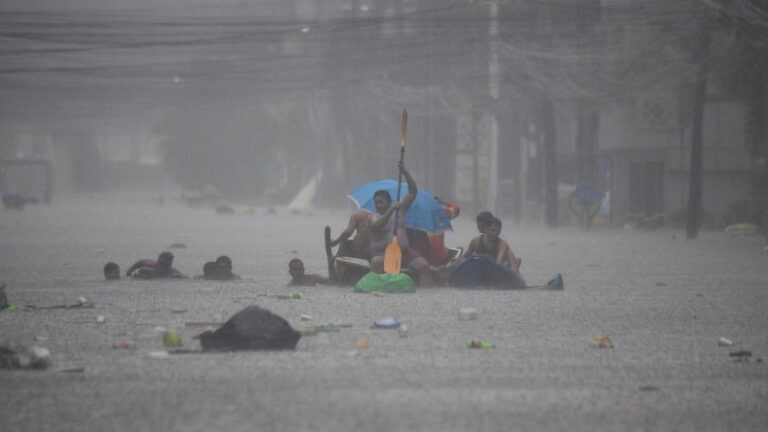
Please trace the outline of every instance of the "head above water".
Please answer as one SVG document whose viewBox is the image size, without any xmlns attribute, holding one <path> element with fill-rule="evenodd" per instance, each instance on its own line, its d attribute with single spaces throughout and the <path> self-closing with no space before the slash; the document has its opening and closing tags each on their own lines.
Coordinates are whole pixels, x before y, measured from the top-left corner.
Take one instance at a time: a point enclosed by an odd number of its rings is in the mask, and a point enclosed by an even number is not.
<svg viewBox="0 0 768 432">
<path fill-rule="evenodd" d="M 120 278 L 120 271 L 119 267 L 116 263 L 112 262 L 107 262 L 103 268 L 103 273 L 106 280 L 116 280 Z"/>
<path fill-rule="evenodd" d="M 213 261 L 209 261 L 204 264 L 203 269 L 203 274 L 205 278 L 209 278 L 214 277 L 218 269 L 218 265 L 217 263 Z"/>
<path fill-rule="evenodd" d="M 163 251 L 165 252 L 160 253 L 156 261 L 158 265 L 158 266 L 165 267 L 171 267 L 171 266 L 173 262 L 174 256 L 171 252 L 167 251 Z"/>
<path fill-rule="evenodd" d="M 486 234 L 492 237 L 497 237 L 501 234 L 502 223 L 500 219 L 495 216 L 491 221 L 486 228 Z"/>
<path fill-rule="evenodd" d="M 228 256 L 222 255 L 216 259 L 216 263 L 220 271 L 230 272 L 232 270 L 233 264 L 232 266 L 232 261 Z"/>
<path fill-rule="evenodd" d="M 484 233 L 488 227 L 494 219 L 493 214 L 489 211 L 484 211 L 479 213 L 476 217 L 476 222 L 479 233 Z"/>
<path fill-rule="evenodd" d="M 304 265 L 302 259 L 294 258 L 289 261 L 289 273 L 293 279 L 298 279 L 303 277 L 305 272 Z"/>
</svg>

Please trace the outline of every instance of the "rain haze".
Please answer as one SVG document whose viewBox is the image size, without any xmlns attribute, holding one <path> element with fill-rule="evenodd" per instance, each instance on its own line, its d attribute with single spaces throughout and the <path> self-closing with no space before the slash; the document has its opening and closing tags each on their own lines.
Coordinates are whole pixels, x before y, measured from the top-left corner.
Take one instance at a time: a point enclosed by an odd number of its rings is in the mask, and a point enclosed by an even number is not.
<svg viewBox="0 0 768 432">
<path fill-rule="evenodd" d="M 768 265 L 768 7 L 760 0 L 370 0 L 135 0 L 3 0 L 0 6 L 0 316 L 0 415 L 7 430 L 180 430 L 355 430 L 762 430 L 768 422 Z M 383 179 L 399 179 L 401 159 L 423 198 L 430 193 L 438 215 L 415 204 L 404 217 L 410 241 L 442 239 L 455 259 L 429 263 L 431 285 L 417 271 L 420 261 L 403 262 L 417 284 L 413 293 L 358 292 L 370 259 L 341 237 L 358 207 L 375 214 L 353 191 Z M 250 304 L 272 311 L 302 335 L 294 350 L 202 353 L 199 333 L 215 329 Z M 508 276 L 517 263 L 494 253 L 469 290 L 455 282 L 473 243 L 508 246 L 520 263 L 514 290 L 487 286 L 491 271 Z M 328 285 L 290 286 L 289 261 L 296 258 Z M 189 278 L 136 278 L 125 273 L 153 276 L 162 251 L 173 253 L 173 267 Z M 204 276 L 204 265 L 226 254 L 236 280 Z M 479 232 L 475 217 L 486 210 L 500 220 L 501 237 Z M 102 270 L 109 261 L 118 264 L 120 280 L 106 281 Z M 391 317 L 402 323 L 399 330 L 376 328 L 375 321 Z M 388 247 L 383 268 L 393 266 Z M 45 368 L 30 367 L 39 357 Z"/>
</svg>

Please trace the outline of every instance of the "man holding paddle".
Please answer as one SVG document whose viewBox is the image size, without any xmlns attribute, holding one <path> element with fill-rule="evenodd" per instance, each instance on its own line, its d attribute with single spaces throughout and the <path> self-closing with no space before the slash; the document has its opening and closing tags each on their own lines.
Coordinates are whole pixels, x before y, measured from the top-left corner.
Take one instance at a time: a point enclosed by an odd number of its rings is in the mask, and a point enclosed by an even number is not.
<svg viewBox="0 0 768 432">
<path fill-rule="evenodd" d="M 408 184 L 408 194 L 400 201 L 392 202 L 392 196 L 385 190 L 375 191 L 374 198 L 376 213 L 370 214 L 371 256 L 371 268 L 373 272 L 382 273 L 386 270 L 390 273 L 385 264 L 385 255 L 392 254 L 391 250 L 393 246 L 398 248 L 395 253 L 400 255 L 402 264 L 417 272 L 419 276 L 419 286 L 424 287 L 431 286 L 432 282 L 430 267 L 427 261 L 415 251 L 409 248 L 408 240 L 405 227 L 405 214 L 415 199 L 418 192 L 417 185 L 401 160 L 398 165 Z"/>
</svg>

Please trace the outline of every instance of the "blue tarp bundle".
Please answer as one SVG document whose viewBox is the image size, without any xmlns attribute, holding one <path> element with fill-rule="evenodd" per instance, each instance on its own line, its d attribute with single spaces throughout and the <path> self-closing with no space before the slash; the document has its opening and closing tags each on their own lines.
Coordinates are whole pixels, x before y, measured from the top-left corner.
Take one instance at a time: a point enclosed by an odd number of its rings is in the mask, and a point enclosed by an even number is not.
<svg viewBox="0 0 768 432">
<path fill-rule="evenodd" d="M 475 288 L 497 288 L 506 289 L 525 288 L 525 282 L 519 274 L 512 270 L 495 262 L 495 260 L 489 256 L 485 255 L 472 255 L 467 257 L 453 269 L 449 277 L 449 285 L 454 287 Z"/>
</svg>

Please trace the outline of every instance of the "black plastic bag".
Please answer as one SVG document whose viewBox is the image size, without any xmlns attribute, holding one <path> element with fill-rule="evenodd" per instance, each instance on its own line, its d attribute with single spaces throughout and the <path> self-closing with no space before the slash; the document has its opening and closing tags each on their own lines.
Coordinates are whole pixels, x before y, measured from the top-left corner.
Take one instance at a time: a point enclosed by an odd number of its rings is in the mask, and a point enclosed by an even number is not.
<svg viewBox="0 0 768 432">
<path fill-rule="evenodd" d="M 234 315 L 218 329 L 212 332 L 208 331 L 200 335 L 201 346 L 203 351 L 267 350 L 275 350 L 294 349 L 300 337 L 299 333 L 295 331 L 285 319 L 257 306 L 249 306 Z"/>
</svg>

